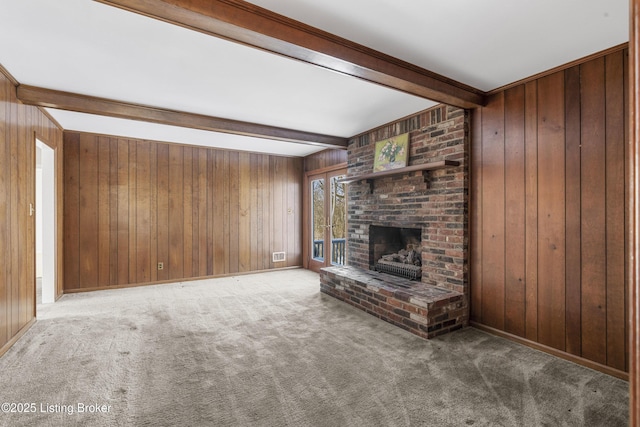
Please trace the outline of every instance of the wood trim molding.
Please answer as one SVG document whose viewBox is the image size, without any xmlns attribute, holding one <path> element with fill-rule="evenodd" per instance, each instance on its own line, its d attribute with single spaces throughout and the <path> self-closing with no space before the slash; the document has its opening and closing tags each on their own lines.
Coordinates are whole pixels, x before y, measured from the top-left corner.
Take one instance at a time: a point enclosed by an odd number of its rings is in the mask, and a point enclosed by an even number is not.
<svg viewBox="0 0 640 427">
<path fill-rule="evenodd" d="M 240 0 L 96 0 L 102 3 L 140 14 L 231 41 L 236 42 L 388 87 L 410 94 L 463 108 L 471 108 L 486 104 L 486 97 L 484 92 L 425 69 L 262 8 Z"/>
<path fill-rule="evenodd" d="M 630 116 L 629 125 L 628 158 L 627 162 L 629 191 L 628 196 L 627 230 L 628 235 L 627 244 L 628 259 L 627 278 L 629 293 L 629 370 L 630 389 L 629 414 L 630 425 L 635 426 L 640 424 L 640 287 L 638 280 L 640 273 L 640 260 L 638 252 L 640 248 L 640 236 L 638 232 L 638 221 L 640 217 L 640 205 L 638 201 L 640 194 L 640 154 L 637 147 L 640 142 L 640 98 L 636 92 L 640 87 L 640 0 L 630 0 L 629 19 L 630 36 L 629 51 L 629 86 L 628 91 Z"/>
<path fill-rule="evenodd" d="M 567 69 L 590 61 L 597 58 L 605 56 L 618 51 L 623 50 L 629 46 L 629 43 L 623 43 L 618 45 L 570 62 L 525 78 L 487 92 L 488 97 L 517 86 L 525 84 Z"/>
<path fill-rule="evenodd" d="M 6 353 L 36 322 L 36 318 L 34 317 L 15 335 L 3 346 L 0 349 L 0 357 Z"/>
<path fill-rule="evenodd" d="M 14 86 L 18 86 L 19 84 L 18 82 L 5 67 L 0 64 L 0 73 L 4 75 L 13 85 Z"/>
<path fill-rule="evenodd" d="M 343 149 L 347 146 L 348 138 L 313 133 L 239 121 L 171 110 L 72 93 L 24 85 L 18 85 L 17 90 L 17 98 L 25 104 L 113 117 L 137 120 L 196 129 L 263 138 Z"/>
<path fill-rule="evenodd" d="M 624 380 L 630 379 L 627 373 L 596 362 L 561 351 L 556 349 L 497 329 L 472 321 L 470 322 L 470 326 L 482 331 L 522 344 L 526 346 L 552 355 L 569 361 L 604 373 Z"/>
</svg>

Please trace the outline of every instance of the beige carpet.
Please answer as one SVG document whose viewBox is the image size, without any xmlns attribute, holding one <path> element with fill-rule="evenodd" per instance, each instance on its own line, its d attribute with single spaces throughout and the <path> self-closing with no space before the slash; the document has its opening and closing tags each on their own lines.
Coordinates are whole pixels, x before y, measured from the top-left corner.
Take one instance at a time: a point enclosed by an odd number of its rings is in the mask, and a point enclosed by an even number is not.
<svg viewBox="0 0 640 427">
<path fill-rule="evenodd" d="M 628 421 L 628 383 L 470 328 L 427 342 L 320 293 L 318 275 L 301 269 L 221 279 L 69 295 L 52 305 L 39 306 L 39 321 L 0 361 L 0 402 L 27 404 L 35 413 L 0 413 L 0 426 L 349 426 L 625 426 Z M 106 413 L 87 412 L 106 408 Z"/>
</svg>

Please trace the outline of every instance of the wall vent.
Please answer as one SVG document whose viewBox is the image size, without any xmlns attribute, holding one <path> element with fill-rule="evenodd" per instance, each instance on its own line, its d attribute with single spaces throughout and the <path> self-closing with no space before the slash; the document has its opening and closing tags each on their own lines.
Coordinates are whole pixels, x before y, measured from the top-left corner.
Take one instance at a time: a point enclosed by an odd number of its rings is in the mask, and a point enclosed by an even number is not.
<svg viewBox="0 0 640 427">
<path fill-rule="evenodd" d="M 273 262 L 281 262 L 285 261 L 286 257 L 285 256 L 285 252 L 273 252 L 272 256 Z"/>
</svg>

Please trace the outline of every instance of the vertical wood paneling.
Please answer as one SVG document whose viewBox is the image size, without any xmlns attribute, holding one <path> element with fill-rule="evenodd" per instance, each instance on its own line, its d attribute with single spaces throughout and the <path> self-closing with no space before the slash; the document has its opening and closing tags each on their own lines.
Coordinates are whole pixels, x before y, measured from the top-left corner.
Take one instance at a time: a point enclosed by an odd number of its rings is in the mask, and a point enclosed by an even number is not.
<svg viewBox="0 0 640 427">
<path fill-rule="evenodd" d="M 258 270 L 258 262 L 259 258 L 258 254 L 258 250 L 260 239 L 260 231 L 258 227 L 260 214 L 258 204 L 260 194 L 258 189 L 259 183 L 259 170 L 258 168 L 260 155 L 255 154 L 251 154 L 250 159 L 251 180 L 250 189 L 250 202 L 249 211 L 251 214 L 250 225 L 252 234 L 250 252 L 249 258 L 250 262 L 250 270 L 254 271 Z"/>
<path fill-rule="evenodd" d="M 150 278 L 151 282 L 156 282 L 158 278 L 157 261 L 158 263 L 158 214 L 157 210 L 159 206 L 158 201 L 158 144 L 152 143 L 149 149 L 150 174 L 149 178 L 150 192 L 150 211 L 149 215 L 150 221 L 150 226 L 149 230 L 150 236 L 149 240 L 150 244 Z"/>
<path fill-rule="evenodd" d="M 525 336 L 525 197 L 525 114 L 525 94 L 523 86 L 518 86 L 505 92 L 505 242 L 506 247 L 505 256 L 505 331 L 520 336 Z"/>
<path fill-rule="evenodd" d="M 207 171 L 207 156 L 209 150 L 202 148 L 199 149 L 198 164 L 199 162 L 198 188 L 199 200 L 198 198 L 199 210 L 199 240 L 198 244 L 199 252 L 199 269 L 198 276 L 205 276 L 208 274 L 207 269 L 210 252 L 208 246 L 209 241 L 208 236 L 207 219 L 213 211 L 208 208 L 207 201 L 208 188 Z"/>
<path fill-rule="evenodd" d="M 63 161 L 62 132 L 39 109 L 18 103 L 15 88 L 8 77 L 0 72 L 0 346 L 0 356 L 8 349 L 10 343 L 35 320 L 35 218 L 30 213 L 30 206 L 35 204 L 35 135 L 56 150 L 56 195 L 57 203 L 56 222 L 59 249 L 63 238 L 61 231 L 64 227 L 62 212 Z M 73 208 L 78 206 L 79 191 L 77 187 L 79 172 L 72 169 L 66 180 L 72 185 L 68 196 Z M 56 265 L 58 273 L 56 288 L 57 294 L 64 279 L 64 265 L 61 256 Z M 78 284 L 80 266 L 76 257 L 75 268 L 70 270 L 75 279 L 70 281 L 70 287 Z M 69 248 L 79 253 L 79 238 L 76 233 L 76 239 Z M 68 221 L 72 223 L 79 218 L 72 213 Z"/>
<path fill-rule="evenodd" d="M 146 283 L 151 281 L 151 251 L 150 236 L 151 232 L 150 227 L 151 205 L 150 172 L 150 144 L 146 141 L 142 141 L 137 144 L 136 157 L 136 196 L 134 200 L 136 206 L 135 229 L 136 237 L 135 241 L 136 247 L 136 274 L 135 283 Z"/>
<path fill-rule="evenodd" d="M 9 190 L 11 185 L 9 129 L 10 125 L 9 119 L 10 115 L 9 100 L 9 90 L 11 86 L 2 73 L 0 73 L 0 349 L 12 338 L 11 331 L 10 309 L 9 305 L 11 288 L 9 272 L 11 253 L 9 233 L 11 216 Z"/>
<path fill-rule="evenodd" d="M 117 254 L 118 246 L 118 163 L 118 142 L 116 138 L 109 138 L 110 150 L 110 166 L 109 195 L 110 241 L 109 251 L 110 255 L 110 276 L 109 285 L 116 285 L 118 282 L 118 258 Z M 65 258 L 67 257 L 67 253 L 65 249 Z"/>
<path fill-rule="evenodd" d="M 89 289 L 255 271 L 276 267 L 295 266 L 301 263 L 301 218 L 296 218 L 301 205 L 300 182 L 303 161 L 299 159 L 228 151 L 68 132 L 66 138 L 69 155 L 65 159 L 67 193 L 65 207 L 76 211 L 67 217 L 68 233 L 65 237 L 65 259 L 86 257 L 83 274 L 70 262 L 68 276 L 77 289 Z M 288 255 L 286 264 L 271 265 L 271 252 L 284 249 Z M 86 234 L 82 225 L 94 224 Z M 164 263 L 164 270 L 156 270 L 159 262 Z M 278 235 L 278 248 L 271 246 L 276 239 Z"/>
<path fill-rule="evenodd" d="M 118 151 L 118 217 L 117 221 L 118 227 L 118 246 L 117 250 L 118 268 L 118 283 L 129 283 L 129 277 L 129 201 L 129 142 L 126 140 L 118 140 Z M 86 286 L 85 282 L 81 283 Z"/>
<path fill-rule="evenodd" d="M 80 254 L 79 235 L 80 225 L 79 218 L 80 206 L 79 199 L 80 135 L 76 133 L 65 133 L 64 176 L 64 249 L 65 253 L 64 258 L 65 289 L 75 289 L 80 287 L 79 264 Z"/>
<path fill-rule="evenodd" d="M 80 256 L 79 260 L 80 266 L 80 283 L 98 283 L 98 259 L 99 255 L 98 248 L 98 190 L 98 152 L 97 139 L 95 135 L 83 134 L 80 139 L 80 157 L 79 180 L 80 188 L 79 192 L 80 208 Z"/>
<path fill-rule="evenodd" d="M 183 241 L 182 245 L 183 251 L 183 268 L 182 277 L 194 277 L 193 270 L 193 212 L 192 208 L 193 204 L 193 183 L 192 179 L 193 169 L 193 157 L 192 153 L 193 149 L 190 147 L 184 147 L 183 150 L 184 165 L 183 170 L 183 234 Z"/>
<path fill-rule="evenodd" d="M 239 153 L 238 160 L 238 165 L 239 171 L 238 176 L 239 196 L 238 201 L 239 205 L 238 228 L 238 271 L 242 272 L 251 271 L 252 238 L 254 234 L 251 221 L 251 186 L 252 182 L 251 177 L 251 153 Z"/>
<path fill-rule="evenodd" d="M 473 125 L 471 207 L 471 320 L 621 371 L 628 369 L 626 314 L 628 310 L 625 277 L 625 191 L 625 152 L 627 104 L 625 89 L 626 52 L 621 50 L 493 95 L 488 105 L 474 112 Z M 517 293 L 512 286 L 524 271 L 524 294 Z M 497 301 L 504 301 L 503 311 Z M 504 237 L 505 247 L 499 243 Z"/>
<path fill-rule="evenodd" d="M 565 193 L 564 182 L 565 178 L 564 133 L 564 76 L 560 72 L 538 80 L 538 244 L 538 338 L 541 343 L 561 350 L 565 349 Z"/>
<path fill-rule="evenodd" d="M 606 280 L 607 344 L 607 365 L 622 370 L 626 367 L 626 340 L 625 285 L 625 255 L 624 246 L 619 243 L 625 242 L 625 195 L 623 190 L 625 186 L 625 169 L 619 165 L 624 164 L 625 130 L 624 62 L 623 52 L 617 52 L 606 57 L 605 71 L 606 113 L 606 202 L 606 233 L 607 275 Z"/>
<path fill-rule="evenodd" d="M 482 243 L 483 213 L 482 209 L 483 189 L 483 180 L 482 169 L 483 159 L 482 155 L 483 137 L 482 133 L 483 113 L 483 108 L 478 108 L 472 111 L 471 120 L 471 147 L 470 159 L 471 163 L 470 178 L 470 229 L 471 233 L 470 242 L 470 318 L 473 322 L 482 322 L 482 295 L 483 283 L 482 270 L 483 260 Z"/>
<path fill-rule="evenodd" d="M 129 218 L 128 222 L 129 226 L 128 234 L 129 240 L 129 283 L 136 283 L 137 271 L 137 259 L 138 255 L 137 248 L 137 212 L 138 208 L 137 201 L 138 194 L 137 189 L 138 182 L 137 181 L 138 166 L 137 161 L 137 154 L 138 144 L 130 140 L 129 145 L 129 172 L 128 176 L 129 188 L 129 198 L 128 202 L 129 212 Z"/>
<path fill-rule="evenodd" d="M 228 183 L 225 188 L 228 193 L 228 197 L 229 203 L 226 212 L 229 221 L 228 234 L 228 240 L 229 244 L 228 249 L 225 253 L 225 261 L 227 265 L 226 272 L 233 273 L 239 272 L 239 261 L 241 249 L 239 238 L 240 233 L 239 229 L 241 212 L 240 207 L 240 178 L 239 153 L 235 152 L 228 152 L 228 157 L 225 157 L 225 163 L 228 159 L 229 168 Z"/>
<path fill-rule="evenodd" d="M 158 144 L 157 147 L 157 234 L 157 254 L 158 258 L 156 263 L 163 263 L 164 269 L 157 271 L 157 278 L 159 281 L 168 280 L 169 262 L 169 146 L 165 144 Z"/>
<path fill-rule="evenodd" d="M 183 147 L 178 145 L 170 145 L 169 148 L 169 266 L 169 279 L 177 279 L 183 277 L 183 263 L 184 253 L 182 249 L 183 241 L 184 194 L 183 189 L 183 184 L 184 154 Z"/>
<path fill-rule="evenodd" d="M 581 127 L 580 80 L 580 66 L 575 66 L 565 71 L 565 118 L 566 128 L 565 132 L 566 198 L 566 240 L 565 244 L 566 258 L 566 351 L 572 354 L 581 355 L 581 347 L 582 326 L 581 317 Z"/>
<path fill-rule="evenodd" d="M 110 228 L 111 223 L 110 210 L 110 174 L 111 170 L 110 141 L 108 137 L 97 137 L 98 153 L 98 193 L 97 191 L 98 202 L 98 285 L 103 287 L 110 285 L 110 266 L 111 262 L 110 255 L 111 252 L 110 247 L 111 243 Z"/>
<path fill-rule="evenodd" d="M 581 217 L 582 251 L 582 328 L 590 333 L 583 335 L 582 352 L 585 358 L 606 364 L 606 264 L 607 260 L 606 245 L 606 170 L 604 58 L 599 58 L 581 65 L 582 94 L 581 98 L 582 154 L 582 190 L 581 197 L 582 213 Z"/>
<path fill-rule="evenodd" d="M 525 217 L 525 265 L 526 275 L 525 298 L 525 338 L 537 342 L 538 338 L 538 271 L 537 267 L 538 259 L 538 242 L 537 238 L 538 228 L 538 142 L 537 89 L 537 81 L 525 84 Z"/>
<path fill-rule="evenodd" d="M 483 139 L 482 165 L 483 185 L 492 191 L 483 192 L 483 218 L 492 218 L 483 222 L 482 233 L 482 250 L 483 254 L 482 273 L 483 280 L 482 297 L 482 321 L 492 327 L 504 330 L 505 294 L 505 186 L 504 153 L 505 149 L 504 132 L 504 92 L 492 97 L 489 106 L 484 109 L 483 115 L 484 119 L 482 131 Z"/>
</svg>

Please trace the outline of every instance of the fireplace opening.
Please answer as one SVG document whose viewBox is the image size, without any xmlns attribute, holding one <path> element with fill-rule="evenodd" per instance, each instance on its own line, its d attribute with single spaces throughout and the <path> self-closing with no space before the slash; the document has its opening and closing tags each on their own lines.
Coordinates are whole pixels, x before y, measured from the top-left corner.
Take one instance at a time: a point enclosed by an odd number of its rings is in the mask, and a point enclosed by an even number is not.
<svg viewBox="0 0 640 427">
<path fill-rule="evenodd" d="M 412 228 L 377 226 L 371 225 L 369 229 L 369 269 L 383 272 L 414 280 L 420 280 L 422 271 L 421 252 L 422 230 L 418 228 Z"/>
</svg>

